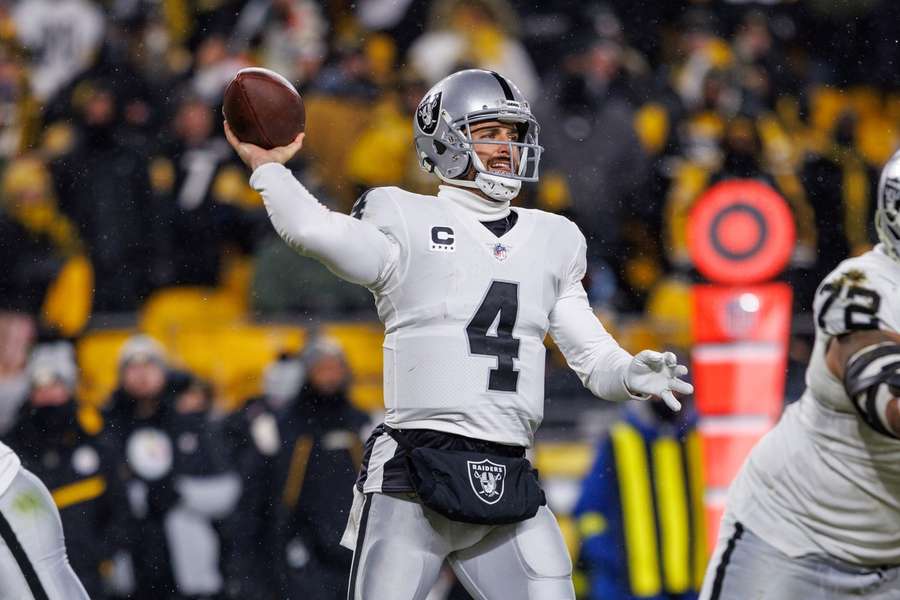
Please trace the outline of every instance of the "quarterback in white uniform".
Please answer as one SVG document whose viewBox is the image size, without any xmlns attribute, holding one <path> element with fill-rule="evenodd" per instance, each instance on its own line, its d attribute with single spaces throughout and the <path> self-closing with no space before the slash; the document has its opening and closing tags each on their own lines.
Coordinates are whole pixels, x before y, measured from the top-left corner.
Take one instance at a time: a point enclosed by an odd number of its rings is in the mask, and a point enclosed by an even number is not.
<svg viewBox="0 0 900 600">
<path fill-rule="evenodd" d="M 384 354 L 385 422 L 368 441 L 356 498 L 343 544 L 355 550 L 348 597 L 352 600 L 418 600 L 426 597 L 446 559 L 472 595 L 480 599 L 574 598 L 570 561 L 554 517 L 544 505 L 529 519 L 505 525 L 463 523 L 449 519 L 418 502 L 400 457 L 405 450 L 389 432 L 400 430 L 419 447 L 484 451 L 510 457 L 530 446 L 543 415 L 545 338 L 548 331 L 584 384 L 597 395 L 612 401 L 657 396 L 678 408 L 673 392 L 690 393 L 691 386 L 677 378 L 687 372 L 670 354 L 645 351 L 634 357 L 619 347 L 594 316 L 581 283 L 585 273 L 585 239 L 575 224 L 555 214 L 509 206 L 524 181 L 537 181 L 540 152 L 537 123 L 517 87 L 498 73 L 468 69 L 445 78 L 426 94 L 414 118 L 416 149 L 422 166 L 445 182 L 436 196 L 417 195 L 394 187 L 372 189 L 357 201 L 349 216 L 327 210 L 281 165 L 301 148 L 302 133 L 292 145 L 267 151 L 238 141 L 225 124 L 229 140 L 253 172 L 250 183 L 261 193 L 275 229 L 294 249 L 318 259 L 340 277 L 371 289 L 385 327 Z M 496 482 L 485 474 L 483 496 L 497 495 Z"/>
<path fill-rule="evenodd" d="M 820 285 L 814 303 L 816 342 L 806 375 L 807 389 L 799 401 L 787 408 L 777 426 L 754 448 L 731 487 L 717 547 L 707 573 L 701 598 L 706 600 L 785 599 L 900 598 L 900 399 L 900 272 L 900 152 L 885 165 L 878 191 L 876 226 L 881 242 L 874 250 L 842 262 Z"/>
</svg>

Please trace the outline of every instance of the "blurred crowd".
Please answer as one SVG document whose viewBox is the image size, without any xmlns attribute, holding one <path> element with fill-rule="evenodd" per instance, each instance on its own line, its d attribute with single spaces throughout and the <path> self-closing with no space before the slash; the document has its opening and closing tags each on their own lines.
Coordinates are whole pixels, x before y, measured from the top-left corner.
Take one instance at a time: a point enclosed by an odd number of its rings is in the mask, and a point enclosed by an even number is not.
<svg viewBox="0 0 900 600">
<path fill-rule="evenodd" d="M 128 598 L 136 600 L 343 598 L 352 554 L 339 546 L 369 426 L 369 416 L 352 407 L 347 396 L 350 372 L 340 345 L 325 336 L 310 341 L 301 355 L 283 356 L 267 369 L 264 392 L 227 417 L 214 409 L 212 390 L 207 383 L 172 366 L 160 344 L 148 335 L 136 335 L 126 342 L 118 357 L 117 385 L 101 411 L 78 401 L 78 372 L 72 347 L 64 341 L 37 345 L 28 360 L 24 403 L 0 431 L 3 440 L 18 453 L 24 466 L 46 482 L 61 512 L 70 561 L 93 599 Z"/>
<path fill-rule="evenodd" d="M 528 2 L 513 0 L 370 0 L 361 2 L 297 0 L 191 0 L 94 2 L 90 0 L 0 2 L 0 171 L 3 280 L 0 295 L 4 309 L 32 313 L 70 337 L 82 330 L 94 314 L 133 313 L 157 289 L 177 285 L 221 286 L 236 269 L 244 268 L 234 291 L 247 297 L 259 316 L 309 311 L 342 314 L 369 309 L 368 295 L 336 282 L 319 267 L 289 253 L 268 227 L 261 203 L 222 137 L 220 106 L 224 85 L 242 66 L 261 65 L 283 72 L 304 94 L 308 111 L 307 148 L 292 166 L 326 204 L 345 211 L 367 187 L 395 184 L 422 191 L 434 190 L 436 181 L 417 169 L 411 141 L 411 111 L 430 85 L 455 69 L 474 66 L 498 70 L 520 85 L 542 124 L 541 142 L 546 148 L 541 184 L 528 188 L 519 202 L 572 216 L 589 237 L 591 301 L 617 312 L 642 312 L 659 292 L 695 277 L 685 243 L 685 221 L 695 199 L 712 184 L 729 176 L 764 179 L 787 199 L 795 215 L 799 237 L 789 275 L 797 291 L 797 308 L 805 310 L 816 282 L 843 256 L 863 250 L 872 240 L 869 226 L 874 173 L 897 144 L 900 115 L 898 48 L 889 28 L 898 18 L 896 3 L 887 0 L 763 2 Z M 82 299 L 76 306 L 64 306 L 57 296 Z"/>
<path fill-rule="evenodd" d="M 714 183 L 733 177 L 761 179 L 785 197 L 795 217 L 798 238 L 785 279 L 794 286 L 796 315 L 808 314 L 816 284 L 842 259 L 870 248 L 876 172 L 900 142 L 900 51 L 895 34 L 900 5 L 892 0 L 679 1 L 621 0 L 162 0 L 0 0 L 0 423 L 25 464 L 58 491 L 74 564 L 96 597 L 170 598 L 266 597 L 286 591 L 310 597 L 301 574 L 315 571 L 316 581 L 341 582 L 350 556 L 336 546 L 366 418 L 346 401 L 347 365 L 329 341 L 310 342 L 305 357 L 287 356 L 266 370 L 264 394 L 207 427 L 219 391 L 192 374 L 179 372 L 152 338 L 134 338 L 119 353 L 114 395 L 101 399 L 104 413 L 76 400 L 79 370 L 66 344 L 111 322 L 130 326 L 159 292 L 189 285 L 225 297 L 256 321 L 375 319 L 367 291 L 341 282 L 315 262 L 291 252 L 274 233 L 245 170 L 222 138 L 221 91 L 238 69 L 256 64 L 277 70 L 296 84 L 306 102 L 308 135 L 302 154 L 289 165 L 322 202 L 345 213 L 363 190 L 388 184 L 431 193 L 438 182 L 418 168 L 412 148 L 412 114 L 429 86 L 460 67 L 483 67 L 501 72 L 522 88 L 542 126 L 539 142 L 546 148 L 540 182 L 524 189 L 518 203 L 568 215 L 588 236 L 588 292 L 593 305 L 627 348 L 664 347 L 683 351 L 690 346 L 688 286 L 699 279 L 686 248 L 686 223 L 694 202 Z M 580 394 L 580 385 L 552 352 L 548 394 L 553 398 Z M 792 364 L 801 364 L 811 347 L 800 317 L 791 346 Z"/>
</svg>

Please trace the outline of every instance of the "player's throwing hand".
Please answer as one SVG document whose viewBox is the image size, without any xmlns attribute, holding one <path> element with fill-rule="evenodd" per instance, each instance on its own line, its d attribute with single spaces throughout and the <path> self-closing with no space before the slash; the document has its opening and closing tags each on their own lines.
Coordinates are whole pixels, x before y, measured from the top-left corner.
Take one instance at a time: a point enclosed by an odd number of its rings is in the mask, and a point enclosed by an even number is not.
<svg viewBox="0 0 900 600">
<path fill-rule="evenodd" d="M 267 150 L 253 144 L 242 142 L 237 138 L 230 128 L 226 120 L 224 126 L 225 134 L 228 141 L 235 150 L 241 159 L 252 171 L 261 165 L 272 162 L 283 164 L 292 158 L 302 147 L 305 133 L 301 132 L 296 137 L 293 142 L 286 146 L 277 147 Z"/>
</svg>

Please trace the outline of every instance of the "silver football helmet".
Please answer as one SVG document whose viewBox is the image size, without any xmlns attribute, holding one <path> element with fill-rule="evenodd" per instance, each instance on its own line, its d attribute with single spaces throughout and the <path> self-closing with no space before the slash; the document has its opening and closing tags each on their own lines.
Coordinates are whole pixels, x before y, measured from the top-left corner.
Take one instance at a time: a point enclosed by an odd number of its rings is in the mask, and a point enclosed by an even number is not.
<svg viewBox="0 0 900 600">
<path fill-rule="evenodd" d="M 537 182 L 540 158 L 543 148 L 538 144 L 539 125 L 531 112 L 529 104 L 515 84 L 496 72 L 471 68 L 449 75 L 430 89 L 418 106 L 414 119 L 414 134 L 416 149 L 422 168 L 437 175 L 441 180 L 454 185 L 477 188 L 496 201 L 509 201 L 517 195 L 523 181 Z M 518 142 L 478 140 L 479 144 L 508 145 L 513 172 L 491 172 L 478 157 L 474 149 L 471 126 L 483 121 L 497 121 L 516 124 L 519 131 Z M 471 167 L 477 172 L 474 181 L 464 178 Z"/>
<path fill-rule="evenodd" d="M 900 261 L 900 151 L 897 151 L 888 161 L 882 170 L 877 193 L 877 201 L 875 219 L 876 232 L 886 251 L 893 259 Z"/>
</svg>

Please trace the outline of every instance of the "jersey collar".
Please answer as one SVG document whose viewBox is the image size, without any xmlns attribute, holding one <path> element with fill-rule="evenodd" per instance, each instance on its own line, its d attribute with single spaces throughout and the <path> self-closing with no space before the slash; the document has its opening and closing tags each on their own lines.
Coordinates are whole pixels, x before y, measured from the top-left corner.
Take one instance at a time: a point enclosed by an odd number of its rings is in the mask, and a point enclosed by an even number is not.
<svg viewBox="0 0 900 600">
<path fill-rule="evenodd" d="M 448 200 L 479 221 L 491 221 L 506 217 L 510 211 L 510 201 L 501 202 L 488 200 L 470 191 L 450 185 L 440 185 L 437 196 L 444 200 Z"/>
</svg>

